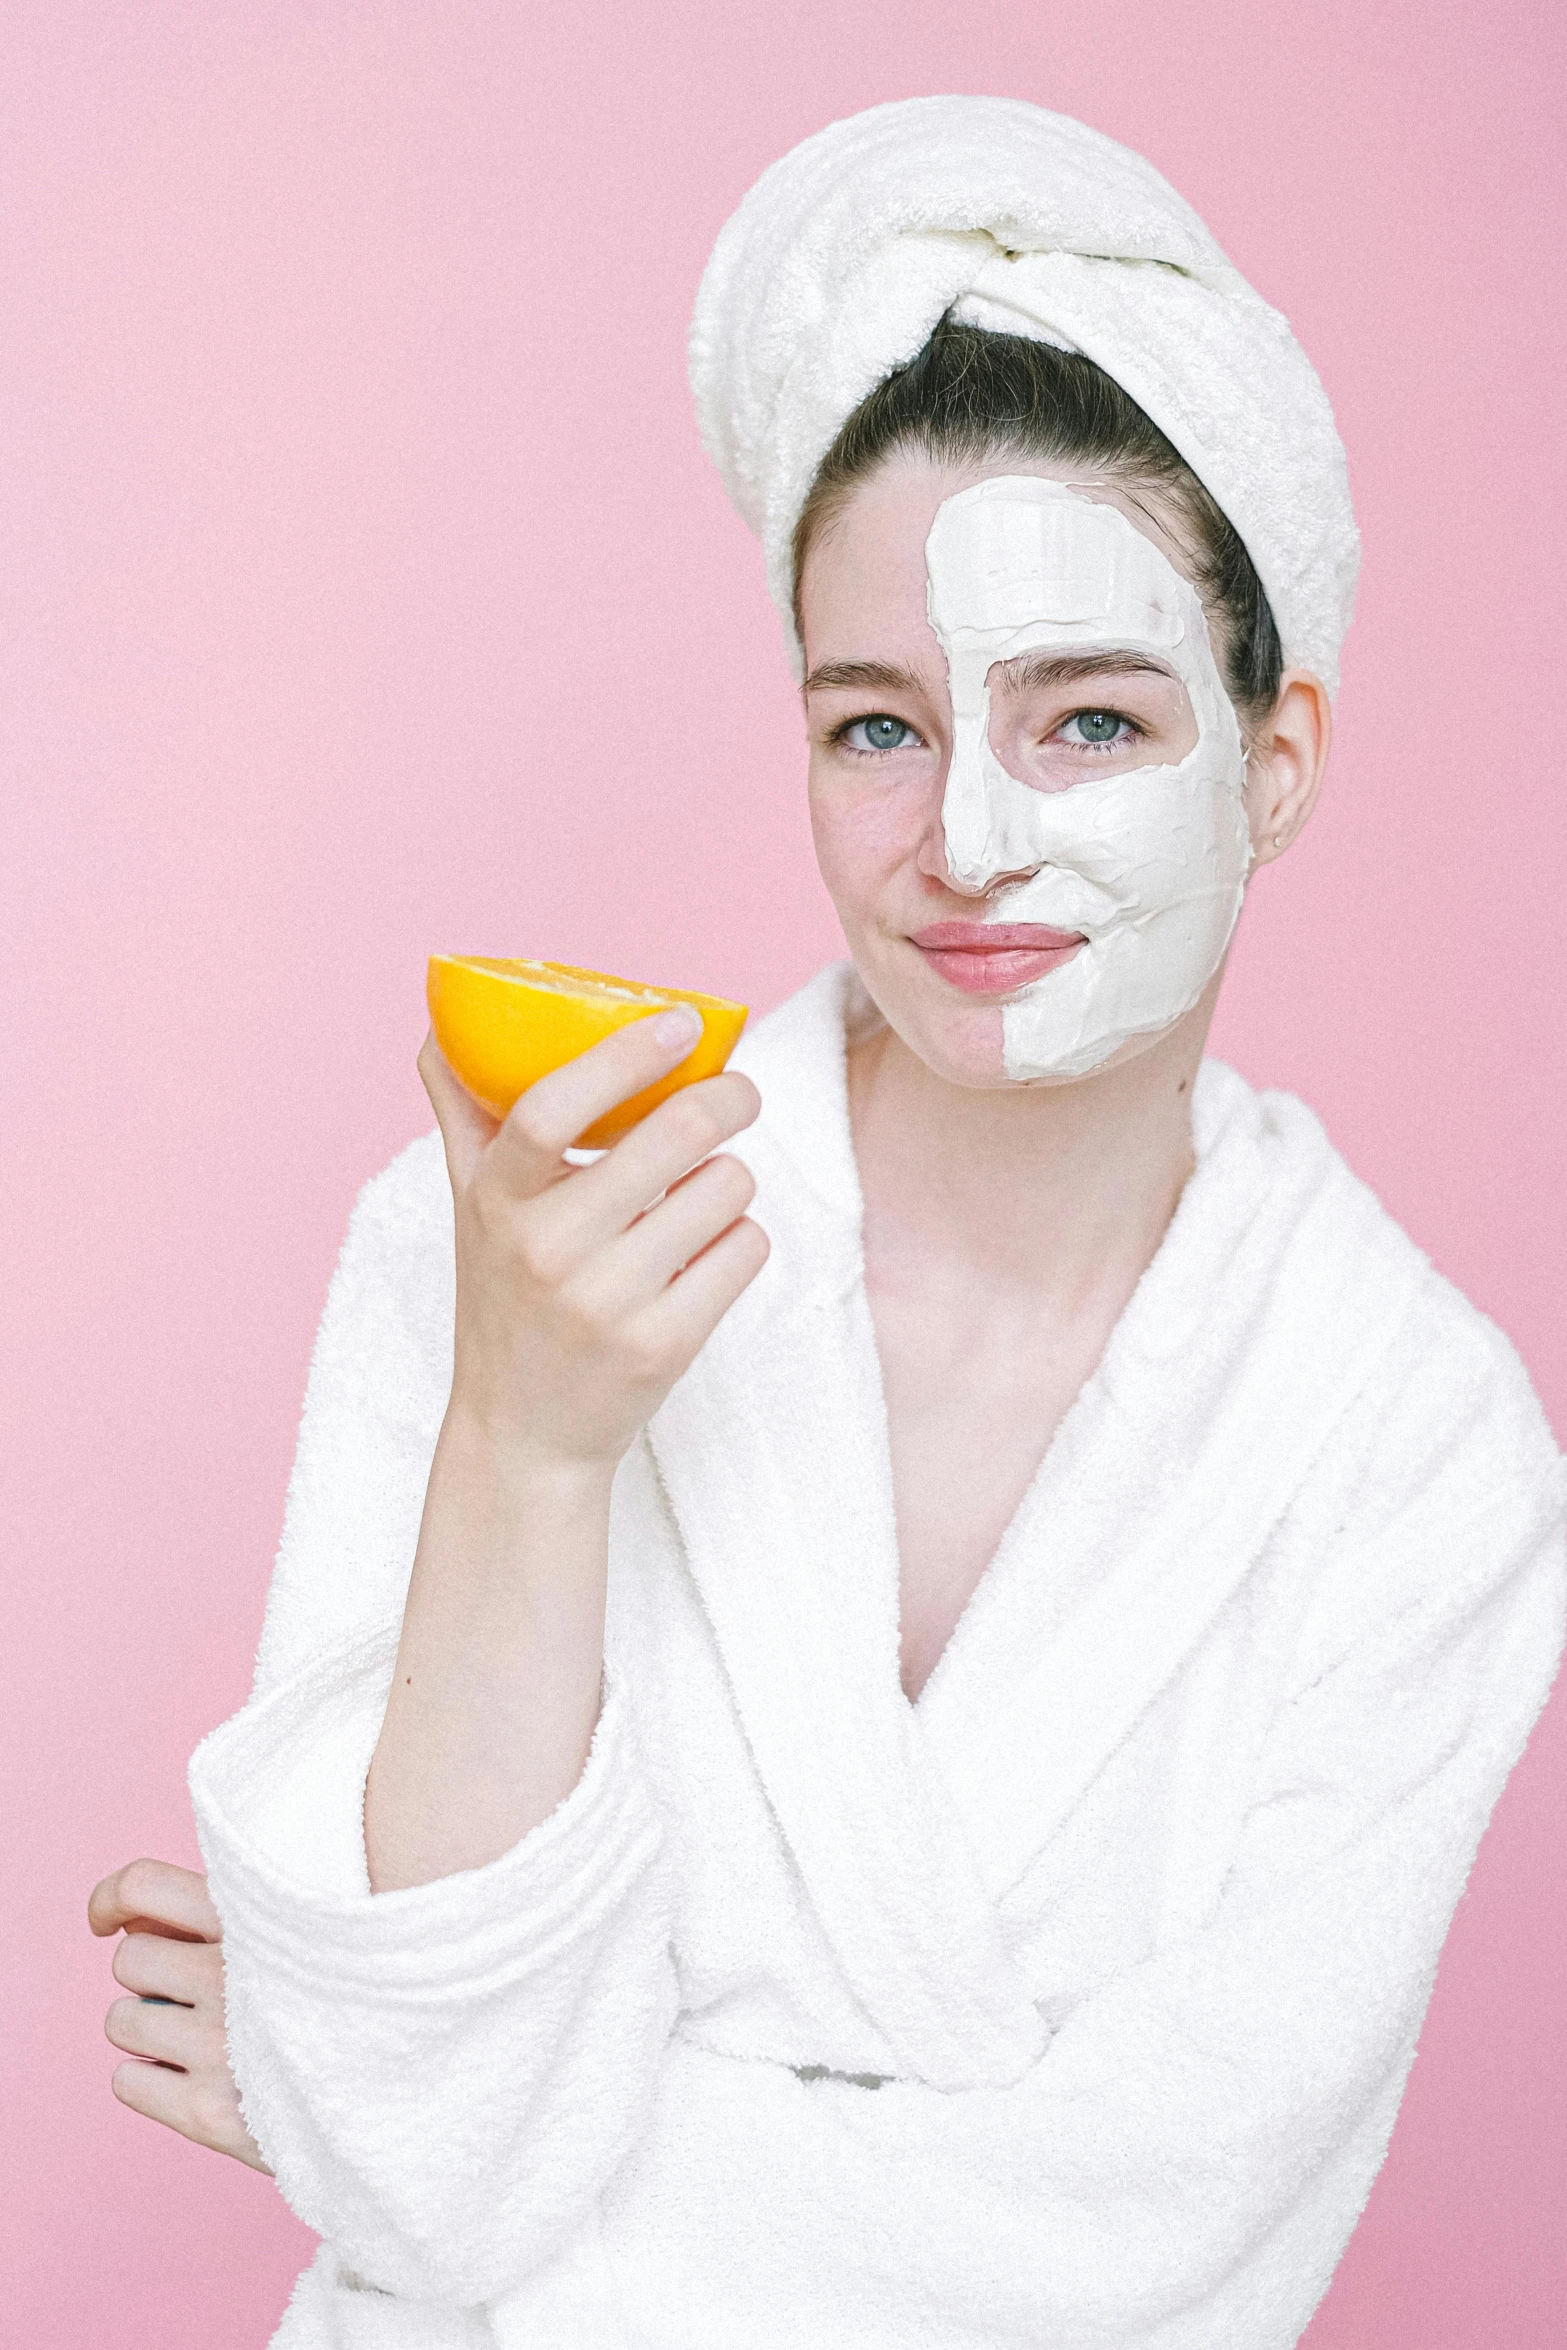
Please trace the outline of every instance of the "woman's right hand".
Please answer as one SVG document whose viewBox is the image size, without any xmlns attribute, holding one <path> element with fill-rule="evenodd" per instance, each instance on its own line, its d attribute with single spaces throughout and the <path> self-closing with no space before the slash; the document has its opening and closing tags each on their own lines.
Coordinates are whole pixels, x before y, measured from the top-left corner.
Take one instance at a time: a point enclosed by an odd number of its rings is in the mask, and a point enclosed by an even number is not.
<svg viewBox="0 0 1567 2350">
<path fill-rule="evenodd" d="M 418 1064 L 443 1134 L 456 1216 L 457 1298 L 452 1414 L 505 1446 L 517 1465 L 610 1470 L 766 1258 L 766 1237 L 746 1215 L 755 1184 L 743 1161 L 713 1152 L 754 1120 L 760 1105 L 754 1085 L 736 1072 L 701 1081 L 667 1098 L 590 1167 L 570 1166 L 563 1152 L 600 1117 L 680 1064 L 701 1035 L 699 1015 L 683 1008 L 629 1024 L 530 1087 L 500 1126 L 472 1100 L 429 1038 Z"/>
<path fill-rule="evenodd" d="M 580 1777 L 600 1711 L 610 1492 L 616 1466 L 644 1423 L 766 1259 L 766 1237 L 745 1214 L 755 1186 L 742 1161 L 713 1152 L 754 1120 L 760 1101 L 747 1078 L 728 1072 L 672 1094 L 591 1166 L 571 1166 L 564 1152 L 604 1114 L 677 1067 L 696 1043 L 696 1014 L 639 1019 L 533 1085 L 499 1126 L 467 1095 L 431 1041 L 419 1066 L 442 1130 L 455 1207 L 457 1287 L 453 1384 L 429 1479 L 396 1667 L 365 1796 L 366 1851 L 374 1891 L 420 1884 L 497 1859 L 556 1807 Z"/>
<path fill-rule="evenodd" d="M 172 1864 L 139 1858 L 99 1882 L 89 1898 L 89 1929 L 100 1938 L 123 1933 L 113 1961 L 113 1975 L 133 1995 L 113 2002 L 105 2019 L 106 2037 L 128 2057 L 112 2075 L 113 2093 L 129 2108 L 270 2175 L 270 2169 L 245 2124 L 227 2054 L 224 2006 L 222 1928 L 202 1874 Z"/>
</svg>

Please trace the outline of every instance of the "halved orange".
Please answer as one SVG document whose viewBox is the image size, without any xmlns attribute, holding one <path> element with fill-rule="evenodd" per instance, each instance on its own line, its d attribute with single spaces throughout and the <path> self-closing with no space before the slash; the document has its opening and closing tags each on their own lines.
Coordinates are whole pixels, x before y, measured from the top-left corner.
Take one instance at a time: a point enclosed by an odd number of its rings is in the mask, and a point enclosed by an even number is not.
<svg viewBox="0 0 1567 2350">
<path fill-rule="evenodd" d="M 428 964 L 427 998 L 433 1032 L 443 1054 L 470 1093 L 498 1119 L 505 1116 L 521 1093 L 542 1077 L 619 1028 L 678 1004 L 693 1005 L 702 1016 L 702 1033 L 688 1058 L 668 1075 L 607 1113 L 578 1137 L 581 1147 L 605 1148 L 674 1091 L 722 1070 L 748 1017 L 746 1006 L 689 990 L 655 987 L 554 962 L 437 955 Z"/>
</svg>

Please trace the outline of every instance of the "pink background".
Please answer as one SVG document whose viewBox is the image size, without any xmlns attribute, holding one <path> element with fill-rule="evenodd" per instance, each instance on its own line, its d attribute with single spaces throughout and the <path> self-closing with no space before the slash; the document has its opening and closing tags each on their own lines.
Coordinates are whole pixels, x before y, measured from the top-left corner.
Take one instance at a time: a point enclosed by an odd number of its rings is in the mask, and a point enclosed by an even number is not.
<svg viewBox="0 0 1567 2350">
<path fill-rule="evenodd" d="M 1554 7 L 1258 0 L 659 0 L 658 6 L 461 0 L 10 0 L 3 39 L 4 683 L 7 1217 L 8 1625 L 0 1645 L 6 1837 L 5 2326 L 14 2342 L 238 2350 L 264 2343 L 309 2244 L 265 2181 L 134 2120 L 108 2096 L 108 1955 L 82 1924 L 89 1884 L 138 1851 L 195 1860 L 182 1777 L 188 1749 L 244 1696 L 314 1319 L 355 1187 L 426 1121 L 412 1069 L 429 948 L 545 953 L 774 1002 L 837 947 L 807 844 L 797 719 L 755 553 L 697 447 L 682 376 L 684 322 L 711 236 L 758 169 L 809 129 L 888 95 L 990 88 L 1072 111 L 1150 154 L 1298 328 L 1331 389 L 1350 451 L 1367 552 L 1330 795 L 1304 844 L 1254 892 L 1217 1042 L 1250 1075 L 1301 1090 L 1414 1235 L 1518 1341 L 1559 1426 L 1567 1424 L 1561 948 L 1567 833 L 1550 673 L 1559 649 L 1562 19 Z M 1567 2335 L 1567 2039 L 1562 1980 L 1567 1723 L 1558 1700 L 1505 1799 L 1455 1928 L 1392 2157 L 1309 2343 L 1313 2350 L 1536 2350 Z"/>
</svg>

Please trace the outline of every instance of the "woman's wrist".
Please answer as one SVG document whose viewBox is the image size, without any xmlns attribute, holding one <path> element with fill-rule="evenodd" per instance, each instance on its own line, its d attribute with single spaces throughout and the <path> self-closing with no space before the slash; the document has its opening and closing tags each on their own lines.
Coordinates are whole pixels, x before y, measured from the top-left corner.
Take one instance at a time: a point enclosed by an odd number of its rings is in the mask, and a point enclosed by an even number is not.
<svg viewBox="0 0 1567 2350">
<path fill-rule="evenodd" d="M 552 1618 L 564 1603 L 568 1617 L 578 1618 L 584 1605 L 600 1621 L 607 1560 L 608 1524 L 615 1463 L 563 1458 L 511 1430 L 497 1429 L 455 1404 L 447 1413 L 432 1461 L 404 1629 L 474 1620 L 474 1609 L 488 1622 L 489 1635 L 510 1643 L 501 1626 L 542 1611 Z"/>
<path fill-rule="evenodd" d="M 549 1509 L 598 1504 L 606 1500 L 619 1462 L 615 1458 L 573 1455 L 542 1440 L 511 1413 L 499 1414 L 454 1387 L 438 1440 L 432 1474 L 490 1486 L 496 1491 L 528 1496 Z"/>
</svg>

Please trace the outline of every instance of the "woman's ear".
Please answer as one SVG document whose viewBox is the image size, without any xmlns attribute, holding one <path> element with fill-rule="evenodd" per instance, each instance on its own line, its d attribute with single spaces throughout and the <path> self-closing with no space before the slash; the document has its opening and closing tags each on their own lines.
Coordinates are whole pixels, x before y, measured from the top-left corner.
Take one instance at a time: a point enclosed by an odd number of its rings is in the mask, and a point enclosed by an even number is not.
<svg viewBox="0 0 1567 2350">
<path fill-rule="evenodd" d="M 1285 850 L 1304 827 L 1316 803 L 1326 765 L 1331 738 L 1331 710 L 1327 691 L 1319 678 L 1304 670 L 1286 671 L 1273 711 L 1252 736 L 1248 755 L 1245 800 L 1255 866 L 1271 861 Z"/>
</svg>

